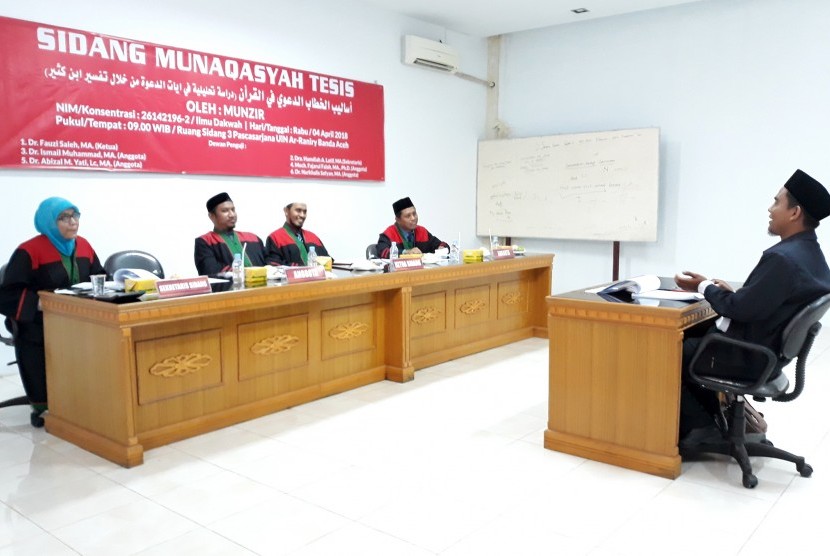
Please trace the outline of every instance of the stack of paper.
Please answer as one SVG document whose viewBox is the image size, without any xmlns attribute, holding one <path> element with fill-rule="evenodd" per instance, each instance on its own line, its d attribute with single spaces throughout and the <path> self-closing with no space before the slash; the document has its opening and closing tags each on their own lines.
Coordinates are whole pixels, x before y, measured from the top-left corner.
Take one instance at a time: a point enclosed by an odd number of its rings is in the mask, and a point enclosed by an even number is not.
<svg viewBox="0 0 830 556">
<path fill-rule="evenodd" d="M 648 299 L 682 301 L 694 301 L 704 299 L 703 295 L 699 293 L 682 290 L 672 290 L 660 289 L 661 282 L 659 277 L 655 275 L 643 275 L 612 283 L 612 284 L 586 290 L 586 293 L 593 293 L 610 295 L 615 294 L 624 294 L 636 299 Z"/>
</svg>

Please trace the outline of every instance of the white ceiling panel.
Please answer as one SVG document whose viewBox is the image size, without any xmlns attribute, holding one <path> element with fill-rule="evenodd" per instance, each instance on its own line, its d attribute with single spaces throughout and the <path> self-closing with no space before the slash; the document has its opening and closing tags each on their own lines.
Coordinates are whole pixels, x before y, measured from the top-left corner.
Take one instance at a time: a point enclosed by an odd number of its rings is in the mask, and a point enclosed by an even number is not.
<svg viewBox="0 0 830 556">
<path fill-rule="evenodd" d="M 598 18 L 694 2 L 703 0 L 507 0 L 500 1 L 488 0 L 361 0 L 365 3 L 436 24 L 446 28 L 473 36 L 484 37 L 556 25 L 578 22 Z M 586 13 L 576 14 L 572 10 L 581 8 L 588 9 Z"/>
</svg>

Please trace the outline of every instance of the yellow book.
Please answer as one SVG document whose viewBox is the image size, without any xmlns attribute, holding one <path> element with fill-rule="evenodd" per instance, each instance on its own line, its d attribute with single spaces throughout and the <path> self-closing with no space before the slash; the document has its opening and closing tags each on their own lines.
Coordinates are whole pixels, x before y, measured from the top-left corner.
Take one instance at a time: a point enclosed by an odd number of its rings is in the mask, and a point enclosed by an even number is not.
<svg viewBox="0 0 830 556">
<path fill-rule="evenodd" d="M 156 284 L 157 279 L 140 279 L 126 278 L 124 281 L 125 292 L 140 291 L 144 291 L 150 293 L 157 291 Z"/>
<path fill-rule="evenodd" d="M 262 267 L 244 267 L 245 274 L 244 278 L 246 282 L 256 280 L 267 280 L 267 271 L 266 267 L 262 266 Z"/>
<path fill-rule="evenodd" d="M 483 262 L 484 258 L 483 255 L 483 251 L 480 249 L 472 249 L 468 250 L 463 250 L 462 254 L 464 263 L 470 263 Z"/>
<path fill-rule="evenodd" d="M 317 255 L 317 263 L 322 266 L 326 269 L 324 270 L 331 271 L 332 267 L 332 258 L 328 256 Z"/>
</svg>

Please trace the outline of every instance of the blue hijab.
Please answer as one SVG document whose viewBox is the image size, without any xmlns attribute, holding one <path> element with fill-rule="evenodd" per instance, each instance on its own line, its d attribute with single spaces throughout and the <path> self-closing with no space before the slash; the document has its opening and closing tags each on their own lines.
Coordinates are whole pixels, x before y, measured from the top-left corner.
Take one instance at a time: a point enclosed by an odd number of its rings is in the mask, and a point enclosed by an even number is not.
<svg viewBox="0 0 830 556">
<path fill-rule="evenodd" d="M 58 197 L 50 197 L 41 202 L 35 214 L 34 221 L 36 230 L 47 237 L 60 253 L 66 256 L 71 256 L 75 249 L 75 239 L 65 239 L 61 234 L 59 229 L 57 220 L 60 214 L 64 211 L 71 208 L 79 212 L 77 207 L 68 200 Z"/>
</svg>

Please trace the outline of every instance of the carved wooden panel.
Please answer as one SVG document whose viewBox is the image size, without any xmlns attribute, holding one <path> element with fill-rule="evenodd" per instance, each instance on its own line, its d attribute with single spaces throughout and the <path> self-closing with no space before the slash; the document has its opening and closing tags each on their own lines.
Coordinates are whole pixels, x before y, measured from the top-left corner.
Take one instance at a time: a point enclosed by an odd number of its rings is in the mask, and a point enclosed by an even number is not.
<svg viewBox="0 0 830 556">
<path fill-rule="evenodd" d="M 374 305 L 369 303 L 321 311 L 321 347 L 323 360 L 329 359 L 356 352 L 374 350 L 376 341 L 376 327 Z"/>
<path fill-rule="evenodd" d="M 529 300 L 528 289 L 528 282 L 520 280 L 498 282 L 497 298 L 498 296 L 497 313 L 499 319 L 517 315 L 527 313 Z"/>
<path fill-rule="evenodd" d="M 147 404 L 218 386 L 222 384 L 221 347 L 221 334 L 219 329 L 213 329 L 196 333 L 178 335 L 136 342 L 135 349 L 139 404 Z"/>
<path fill-rule="evenodd" d="M 329 330 L 328 335 L 337 340 L 350 340 L 361 336 L 370 331 L 370 325 L 365 322 L 359 321 L 351 321 L 341 323 Z"/>
<path fill-rule="evenodd" d="M 212 360 L 211 356 L 201 353 L 188 353 L 169 357 L 152 365 L 149 370 L 151 375 L 158 376 L 165 378 L 174 378 L 183 376 L 200 371 L 209 365 Z"/>
<path fill-rule="evenodd" d="M 287 317 L 272 319 L 239 325 L 237 329 L 239 349 L 238 354 L 238 371 L 240 381 L 308 364 L 308 314 Z"/>
<path fill-rule="evenodd" d="M 455 327 L 459 328 L 487 322 L 490 318 L 491 305 L 490 302 L 490 285 L 482 285 L 480 286 L 457 289 L 455 291 Z"/>
<path fill-rule="evenodd" d="M 446 332 L 447 328 L 447 310 L 446 291 L 442 291 L 434 293 L 421 295 L 412 295 L 411 310 L 409 317 L 411 337 L 416 338 L 438 333 Z"/>
</svg>

